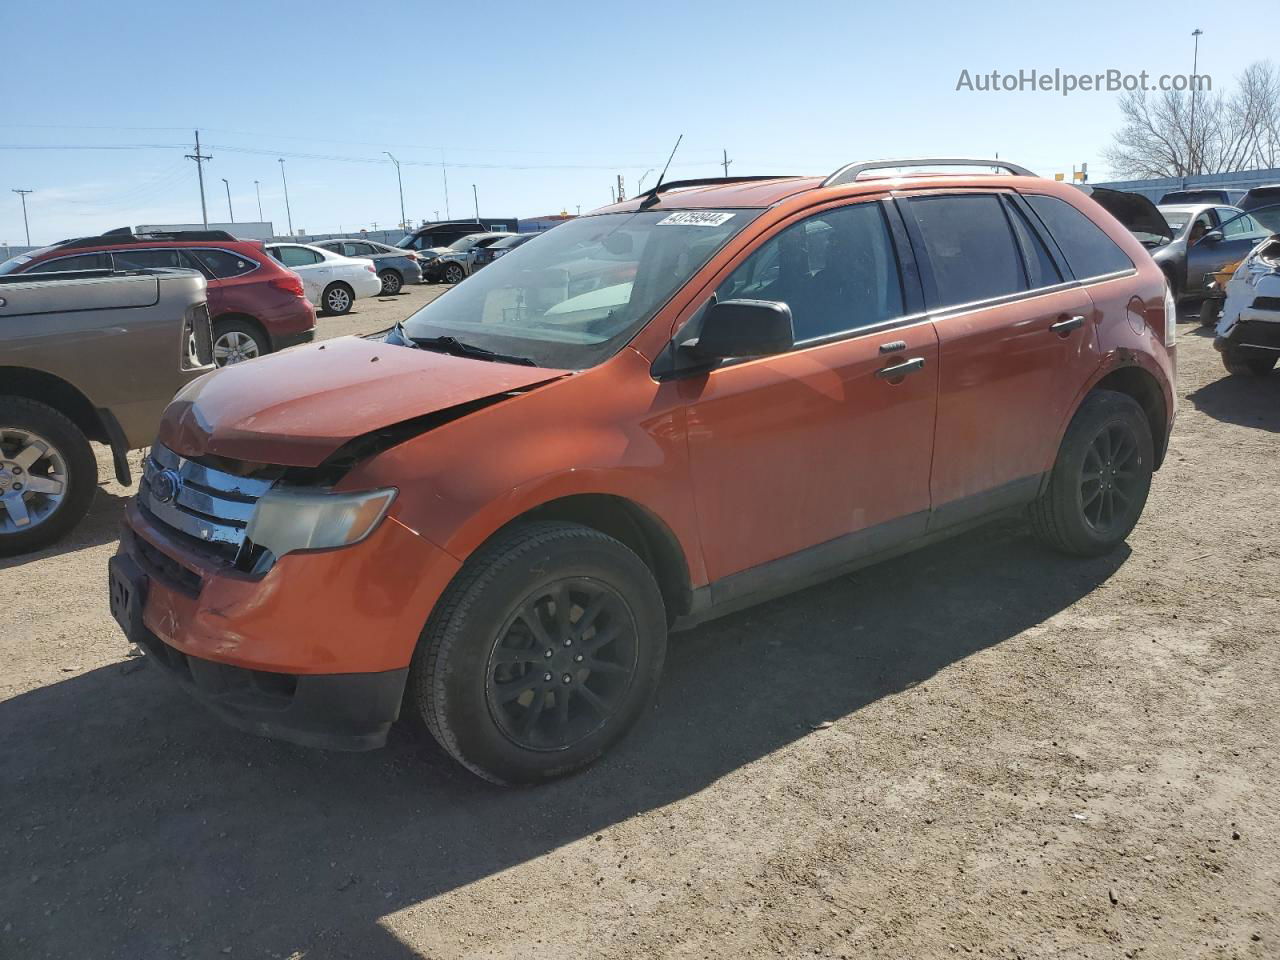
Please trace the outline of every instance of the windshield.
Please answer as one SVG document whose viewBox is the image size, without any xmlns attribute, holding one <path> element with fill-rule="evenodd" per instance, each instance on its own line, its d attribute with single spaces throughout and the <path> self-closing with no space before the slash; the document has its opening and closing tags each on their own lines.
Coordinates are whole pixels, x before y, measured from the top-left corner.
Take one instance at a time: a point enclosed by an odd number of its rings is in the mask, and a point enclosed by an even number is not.
<svg viewBox="0 0 1280 960">
<path fill-rule="evenodd" d="M 595 365 L 621 348 L 692 275 L 729 239 L 755 218 L 759 210 L 619 213 L 585 217 L 562 224 L 535 243 L 520 246 L 413 314 L 404 324 L 405 334 L 414 340 L 446 336 L 499 353 L 531 357 L 540 366 L 579 370 Z"/>
<path fill-rule="evenodd" d="M 463 252 L 469 250 L 483 239 L 482 235 L 472 234 L 459 239 L 448 245 L 448 249 L 457 252 Z"/>
<path fill-rule="evenodd" d="M 1159 209 L 1175 235 L 1184 227 L 1190 218 L 1191 214 L 1191 210 L 1184 210 L 1162 207 Z"/>
<path fill-rule="evenodd" d="M 0 275 L 4 275 L 12 273 L 31 261 L 34 257 L 24 254 L 15 256 L 7 260 L 0 264 Z"/>
</svg>

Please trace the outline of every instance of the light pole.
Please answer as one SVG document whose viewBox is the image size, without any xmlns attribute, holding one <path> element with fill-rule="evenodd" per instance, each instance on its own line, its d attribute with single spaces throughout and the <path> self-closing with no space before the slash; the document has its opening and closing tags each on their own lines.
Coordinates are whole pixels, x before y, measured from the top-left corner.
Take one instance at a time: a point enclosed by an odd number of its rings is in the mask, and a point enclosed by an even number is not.
<svg viewBox="0 0 1280 960">
<path fill-rule="evenodd" d="M 235 224 L 232 207 L 229 186 L 229 181 L 225 178 L 220 178 L 224 184 L 226 191 L 230 223 Z"/>
<path fill-rule="evenodd" d="M 27 215 L 27 210 L 25 204 L 25 196 L 35 191 L 30 189 L 13 189 L 13 192 L 17 193 L 21 199 L 24 223 L 24 228 L 26 236 L 26 243 L 29 248 L 31 245 L 28 220 Z"/>
<path fill-rule="evenodd" d="M 1195 79 L 1198 67 L 1198 41 L 1203 32 L 1200 28 L 1196 28 L 1192 34 L 1194 40 L 1193 67 L 1191 83 L 1191 102 L 1189 128 L 1189 152 L 1188 161 L 1192 175 L 1197 175 L 1199 163 L 1196 153 L 1195 134 L 1195 122 L 1197 83 Z"/>
<path fill-rule="evenodd" d="M 259 215 L 259 222 L 263 222 L 263 215 L 261 206 L 260 189 L 260 185 L 258 180 L 254 180 L 255 190 Z"/>
<path fill-rule="evenodd" d="M 441 162 L 443 183 L 444 187 L 444 195 L 446 211 L 446 219 L 450 218 L 449 205 L 448 185 L 447 176 L 447 168 L 443 149 L 441 153 L 442 158 Z"/>
<path fill-rule="evenodd" d="M 403 188 L 401 176 L 400 163 L 389 151 L 383 151 L 391 160 L 396 168 L 399 192 L 401 219 L 401 229 L 407 229 L 405 218 L 405 214 L 403 194 Z"/>
<path fill-rule="evenodd" d="M 293 231 L 287 187 L 287 179 L 285 175 L 285 162 L 283 158 L 279 158 L 281 173 L 285 199 L 289 237 L 293 237 Z"/>
<path fill-rule="evenodd" d="M 480 217 L 478 203 L 478 195 L 476 185 L 473 183 L 473 196 L 476 222 L 480 220 Z"/>
<path fill-rule="evenodd" d="M 641 187 L 646 177 L 655 171 L 651 168 L 641 175 L 637 182 L 636 192 L 638 196 L 642 192 Z"/>
</svg>

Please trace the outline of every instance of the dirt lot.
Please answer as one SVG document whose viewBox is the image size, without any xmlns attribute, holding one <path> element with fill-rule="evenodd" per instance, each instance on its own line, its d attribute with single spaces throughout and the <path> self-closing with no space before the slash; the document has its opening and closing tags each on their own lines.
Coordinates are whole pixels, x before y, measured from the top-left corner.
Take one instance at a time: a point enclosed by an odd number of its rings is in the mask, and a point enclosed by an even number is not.
<svg viewBox="0 0 1280 960">
<path fill-rule="evenodd" d="M 1280 957 L 1280 721 L 1274 703 L 1280 684 L 1280 374 L 1264 382 L 1226 378 L 1207 339 L 1183 325 L 1180 416 L 1169 457 L 1127 550 L 1090 562 L 1046 554 L 1014 527 L 982 531 L 676 637 L 657 707 L 603 764 L 540 790 L 504 791 L 485 785 L 402 731 L 384 752 L 329 755 L 252 738 L 223 727 L 127 652 L 105 606 L 105 568 L 127 491 L 107 483 L 79 534 L 57 548 L 0 569 L 0 957 L 614 958 L 691 957 Z M 379 329 L 429 293 L 424 288 L 324 325 L 326 334 Z"/>
</svg>

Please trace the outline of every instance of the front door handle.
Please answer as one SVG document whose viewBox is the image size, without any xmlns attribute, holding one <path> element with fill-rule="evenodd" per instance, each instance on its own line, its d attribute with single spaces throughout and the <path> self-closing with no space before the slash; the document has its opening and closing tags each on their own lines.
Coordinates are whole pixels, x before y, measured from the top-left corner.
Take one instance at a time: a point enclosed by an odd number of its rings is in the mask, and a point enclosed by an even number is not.
<svg viewBox="0 0 1280 960">
<path fill-rule="evenodd" d="M 1067 318 L 1061 319 L 1050 326 L 1049 330 L 1060 335 L 1064 335 L 1082 326 L 1085 321 L 1085 317 L 1081 315 L 1077 315 Z"/>
<path fill-rule="evenodd" d="M 923 370 L 926 360 L 922 357 L 916 357 L 875 371 L 877 377 L 890 380 L 897 379 L 909 374 Z"/>
</svg>

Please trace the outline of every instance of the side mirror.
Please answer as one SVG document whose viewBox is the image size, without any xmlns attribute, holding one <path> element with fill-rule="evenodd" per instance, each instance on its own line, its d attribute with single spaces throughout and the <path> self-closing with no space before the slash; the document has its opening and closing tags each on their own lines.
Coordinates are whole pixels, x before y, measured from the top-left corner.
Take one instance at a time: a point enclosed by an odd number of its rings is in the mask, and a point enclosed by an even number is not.
<svg viewBox="0 0 1280 960">
<path fill-rule="evenodd" d="M 1220 242 L 1225 238 L 1221 230 L 1211 230 L 1204 235 L 1196 245 L 1205 244 L 1215 244 Z"/>
<path fill-rule="evenodd" d="M 680 349 L 703 363 L 724 359 L 756 357 L 786 352 L 794 346 L 794 329 L 790 307 L 784 302 L 753 300 L 728 300 L 712 304 L 705 313 L 698 336 L 680 344 Z"/>
</svg>

